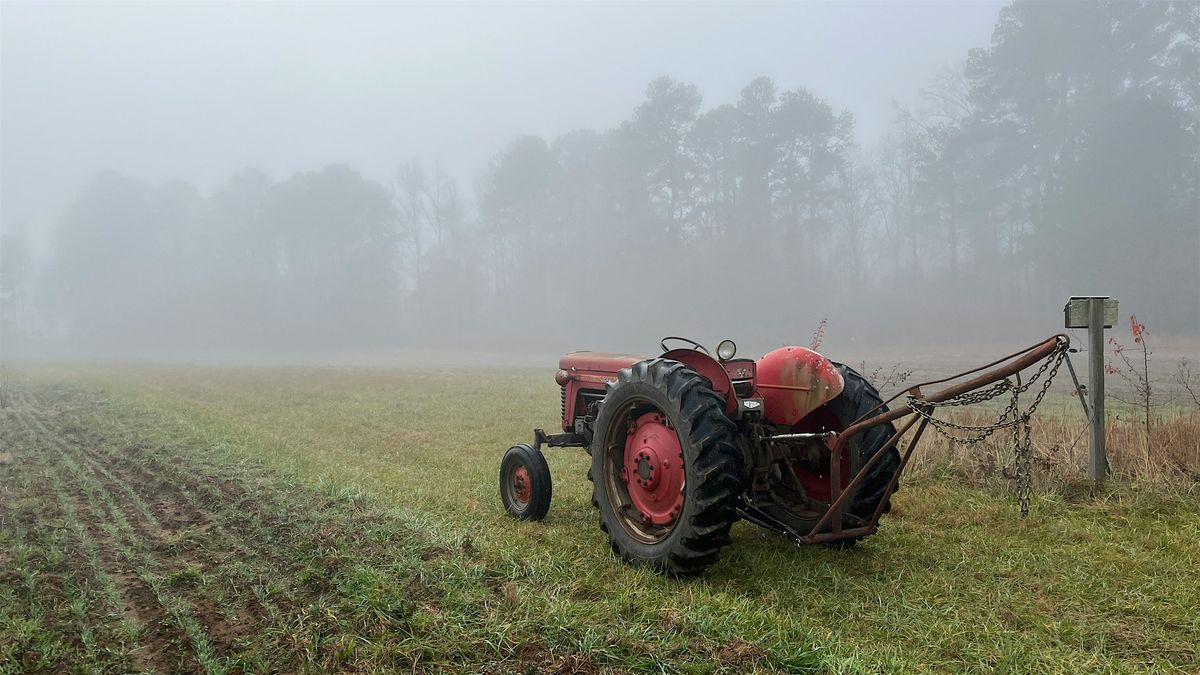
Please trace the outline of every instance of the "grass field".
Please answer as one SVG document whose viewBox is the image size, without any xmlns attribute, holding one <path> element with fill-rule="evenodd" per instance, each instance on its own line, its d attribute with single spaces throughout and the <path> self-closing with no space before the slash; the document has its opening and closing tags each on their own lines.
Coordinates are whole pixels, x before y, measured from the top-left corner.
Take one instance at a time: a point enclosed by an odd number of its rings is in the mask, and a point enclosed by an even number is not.
<svg viewBox="0 0 1200 675">
<path fill-rule="evenodd" d="M 1035 498 L 1031 517 L 1023 521 L 1008 493 L 931 462 L 905 484 L 879 534 L 850 551 L 799 548 L 744 523 L 734 527 L 734 544 L 705 578 L 681 583 L 619 564 L 609 552 L 590 503 L 585 456 L 580 450 L 549 450 L 555 493 L 549 519 L 537 524 L 509 520 L 498 503 L 496 471 L 503 448 L 528 439 L 532 426 L 553 427 L 558 411 L 557 389 L 545 371 L 482 371 L 27 365 L 6 371 L 0 437 L 0 671 L 154 671 L 657 672 L 1200 671 L 1200 504 L 1192 488 L 1121 478 L 1102 490 L 1045 490 Z"/>
</svg>

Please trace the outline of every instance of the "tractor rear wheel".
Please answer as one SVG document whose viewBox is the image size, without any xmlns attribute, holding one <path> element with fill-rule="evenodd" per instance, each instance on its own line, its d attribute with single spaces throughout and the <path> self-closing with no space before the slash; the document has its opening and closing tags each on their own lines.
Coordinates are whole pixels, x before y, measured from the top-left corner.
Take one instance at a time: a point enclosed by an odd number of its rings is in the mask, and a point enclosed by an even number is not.
<svg viewBox="0 0 1200 675">
<path fill-rule="evenodd" d="M 736 501 L 743 489 L 743 457 L 735 442 L 736 427 L 725 413 L 725 401 L 713 390 L 710 382 L 686 365 L 668 359 L 650 359 L 618 372 L 616 383 L 610 384 L 594 426 L 590 477 L 594 484 L 593 504 L 599 509 L 600 528 L 608 534 L 613 551 L 624 561 L 675 576 L 697 575 L 716 562 L 721 548 L 729 543 L 729 528 L 737 520 Z"/>
<path fill-rule="evenodd" d="M 843 513 L 843 528 L 859 527 L 869 522 L 886 493 L 888 485 L 899 467 L 900 457 L 895 447 L 882 450 L 896 430 L 893 424 L 886 423 L 870 428 L 850 439 L 843 462 L 843 480 L 848 482 L 856 468 L 864 465 L 880 452 L 886 453 L 864 477 Z M 832 499 L 826 467 L 818 470 L 795 462 L 791 473 L 796 479 L 790 479 L 787 472 L 779 472 L 774 490 L 792 501 L 762 505 L 765 512 L 799 532 L 808 533 L 818 522 Z M 857 371 L 842 364 L 834 363 L 844 382 L 844 388 L 840 394 L 809 414 L 789 432 L 842 432 L 862 417 L 888 411 L 877 390 Z M 860 538 L 853 538 L 825 544 L 831 548 L 851 548 Z M 890 510 L 890 501 L 883 505 L 883 512 Z M 797 497 L 797 486 L 807 498 Z"/>
<path fill-rule="evenodd" d="M 853 369 L 841 364 L 834 364 L 842 375 L 845 385 L 842 393 L 827 404 L 844 429 L 863 416 L 873 412 L 882 413 L 888 410 L 876 388 L 865 378 Z M 860 519 L 866 520 L 870 518 L 885 495 L 886 489 L 900 464 L 899 450 L 893 447 L 885 451 L 887 455 L 880 460 L 864 478 L 850 504 L 849 512 Z M 860 464 L 865 464 L 878 453 L 896 431 L 894 424 L 886 423 L 871 428 L 851 439 L 850 449 Z M 890 501 L 884 505 L 884 513 L 890 511 Z"/>
</svg>

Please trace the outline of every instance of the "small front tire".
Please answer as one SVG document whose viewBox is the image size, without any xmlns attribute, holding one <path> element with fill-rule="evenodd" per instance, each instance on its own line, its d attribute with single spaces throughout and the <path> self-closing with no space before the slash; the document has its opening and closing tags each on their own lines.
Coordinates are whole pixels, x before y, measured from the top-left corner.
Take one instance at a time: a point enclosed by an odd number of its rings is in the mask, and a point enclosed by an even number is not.
<svg viewBox="0 0 1200 675">
<path fill-rule="evenodd" d="M 506 451 L 501 463 L 499 481 L 501 498 L 508 513 L 516 519 L 541 521 L 548 513 L 552 497 L 552 484 L 550 471 L 544 455 L 527 444 L 519 444 Z"/>
</svg>

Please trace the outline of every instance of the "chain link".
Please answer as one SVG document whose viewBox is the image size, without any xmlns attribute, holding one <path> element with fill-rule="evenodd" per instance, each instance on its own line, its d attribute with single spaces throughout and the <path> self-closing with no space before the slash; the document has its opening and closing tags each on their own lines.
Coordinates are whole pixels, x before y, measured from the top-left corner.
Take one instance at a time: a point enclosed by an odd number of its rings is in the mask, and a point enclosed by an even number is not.
<svg viewBox="0 0 1200 675">
<path fill-rule="evenodd" d="M 1055 349 L 1045 358 L 1037 371 L 1027 382 L 1022 384 L 1018 373 L 1015 384 L 1009 377 L 990 386 L 939 402 L 932 402 L 909 395 L 906 404 L 915 413 L 926 420 L 940 434 L 953 443 L 963 445 L 979 444 L 1001 429 L 1013 429 L 1015 487 L 1023 518 L 1028 515 L 1032 486 L 1032 463 L 1031 418 L 1046 394 L 1067 354 L 1068 342 L 1060 339 Z M 992 425 L 965 425 L 935 418 L 937 408 L 962 407 L 981 403 L 998 398 L 1006 393 L 1010 394 L 1009 403 Z M 1020 395 L 1030 390 L 1041 379 L 1042 384 L 1030 406 L 1025 411 L 1020 411 Z"/>
<path fill-rule="evenodd" d="M 1015 481 L 1015 489 L 1020 507 L 1022 518 L 1028 517 L 1030 507 L 1030 500 L 1032 492 L 1032 451 L 1030 415 L 1026 414 L 1022 417 L 1021 424 L 1014 428 L 1014 460 L 1016 472 Z"/>
</svg>

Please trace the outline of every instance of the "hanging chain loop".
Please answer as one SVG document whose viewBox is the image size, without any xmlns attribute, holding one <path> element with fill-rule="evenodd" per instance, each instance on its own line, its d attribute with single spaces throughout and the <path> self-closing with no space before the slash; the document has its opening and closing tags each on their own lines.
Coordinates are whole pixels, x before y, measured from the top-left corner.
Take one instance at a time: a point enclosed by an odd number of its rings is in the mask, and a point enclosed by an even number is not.
<svg viewBox="0 0 1200 675">
<path fill-rule="evenodd" d="M 1015 488 L 1023 517 L 1028 516 L 1032 485 L 1032 463 L 1031 418 L 1047 393 L 1067 353 L 1068 343 L 1061 339 L 1057 346 L 1042 362 L 1040 367 L 1030 379 L 1023 384 L 1019 375 L 996 382 L 992 385 L 939 402 L 932 402 L 909 395 L 906 403 L 914 413 L 923 418 L 941 435 L 953 443 L 964 445 L 979 444 L 1001 429 L 1013 429 Z M 961 424 L 936 418 L 936 409 L 971 406 L 999 398 L 1005 394 L 1009 394 L 1009 403 L 994 423 L 983 425 Z M 1020 395 L 1030 390 L 1040 380 L 1041 385 L 1028 409 L 1020 410 Z"/>
</svg>

